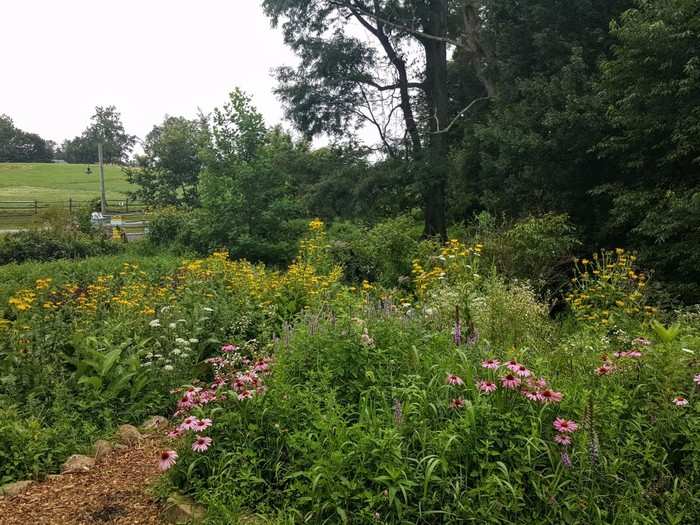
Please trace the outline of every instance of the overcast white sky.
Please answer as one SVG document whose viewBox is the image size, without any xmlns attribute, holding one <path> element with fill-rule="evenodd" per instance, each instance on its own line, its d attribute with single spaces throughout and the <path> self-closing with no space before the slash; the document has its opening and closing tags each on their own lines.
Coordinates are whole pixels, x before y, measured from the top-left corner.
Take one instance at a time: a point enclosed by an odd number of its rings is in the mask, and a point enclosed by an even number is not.
<svg viewBox="0 0 700 525">
<path fill-rule="evenodd" d="M 280 104 L 272 92 L 275 82 L 271 75 L 273 67 L 295 63 L 294 55 L 283 44 L 280 30 L 272 29 L 260 6 L 261 0 L 0 0 L 0 112 L 12 117 L 17 127 L 59 142 L 77 135 L 86 127 L 96 105 L 116 105 L 128 132 L 142 137 L 167 114 L 194 117 L 199 107 L 206 111 L 225 102 L 229 91 L 237 85 L 249 93 L 269 125 L 282 120 Z"/>
</svg>

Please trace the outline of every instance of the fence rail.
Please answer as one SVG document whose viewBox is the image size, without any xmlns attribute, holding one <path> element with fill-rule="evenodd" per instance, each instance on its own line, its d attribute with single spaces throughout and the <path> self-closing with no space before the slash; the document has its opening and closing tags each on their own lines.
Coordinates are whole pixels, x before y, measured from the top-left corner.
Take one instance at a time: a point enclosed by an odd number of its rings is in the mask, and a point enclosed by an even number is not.
<svg viewBox="0 0 700 525">
<path fill-rule="evenodd" d="M 15 218 L 29 217 L 39 214 L 42 210 L 58 208 L 68 210 L 71 212 L 93 204 L 95 200 L 81 200 L 70 199 L 61 201 L 0 201 L 0 217 Z M 107 212 L 111 214 L 140 212 L 144 211 L 145 207 L 143 203 L 125 200 L 107 200 Z"/>
</svg>

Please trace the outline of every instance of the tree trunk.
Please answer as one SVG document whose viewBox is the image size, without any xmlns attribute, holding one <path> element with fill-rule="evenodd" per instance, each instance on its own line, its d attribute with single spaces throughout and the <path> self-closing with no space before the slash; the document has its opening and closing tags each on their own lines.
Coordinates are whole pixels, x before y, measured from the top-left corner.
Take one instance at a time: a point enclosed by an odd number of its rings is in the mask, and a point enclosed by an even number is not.
<svg viewBox="0 0 700 525">
<path fill-rule="evenodd" d="M 445 42 L 432 39 L 424 39 L 422 42 L 425 50 L 426 62 L 426 93 L 428 105 L 431 112 L 429 122 L 430 134 L 422 184 L 422 192 L 424 203 L 425 223 L 424 236 L 439 236 L 444 242 L 447 238 L 446 224 L 447 157 L 449 152 L 446 133 L 436 133 L 449 125 L 449 104 L 447 74 L 447 51 Z M 444 37 L 447 33 L 448 11 L 448 0 L 430 0 L 428 18 L 425 24 L 425 31 L 433 35 Z"/>
</svg>

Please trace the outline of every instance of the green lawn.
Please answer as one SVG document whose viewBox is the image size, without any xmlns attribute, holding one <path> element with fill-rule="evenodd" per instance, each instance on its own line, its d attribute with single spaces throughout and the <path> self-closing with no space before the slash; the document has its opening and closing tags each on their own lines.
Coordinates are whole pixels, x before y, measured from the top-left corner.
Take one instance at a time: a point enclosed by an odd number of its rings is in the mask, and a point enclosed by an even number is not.
<svg viewBox="0 0 700 525">
<path fill-rule="evenodd" d="M 85 174 L 86 164 L 21 163 L 0 163 L 0 201 L 31 201 L 52 202 L 67 201 L 71 199 L 81 201 L 99 197 L 99 170 L 97 165 L 91 165 L 92 175 Z M 108 200 L 125 198 L 127 192 L 133 188 L 127 181 L 119 166 L 108 164 L 105 168 L 105 181 Z"/>
<path fill-rule="evenodd" d="M 90 166 L 92 172 L 89 176 L 85 172 L 87 165 L 83 164 L 22 163 L 0 163 L 0 230 L 14 229 L 27 227 L 35 219 L 33 201 L 37 202 L 37 211 L 50 207 L 68 208 L 70 198 L 73 202 L 73 207 L 100 197 L 99 170 L 97 165 Z M 106 165 L 105 173 L 106 196 L 111 208 L 127 198 L 126 194 L 134 188 L 127 181 L 119 165 Z"/>
</svg>

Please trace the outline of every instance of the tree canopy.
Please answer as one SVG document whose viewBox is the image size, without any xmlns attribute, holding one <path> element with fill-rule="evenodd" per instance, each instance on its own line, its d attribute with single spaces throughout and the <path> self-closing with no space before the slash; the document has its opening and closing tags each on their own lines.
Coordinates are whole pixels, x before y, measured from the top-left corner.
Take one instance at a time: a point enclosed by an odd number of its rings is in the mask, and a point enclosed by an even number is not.
<svg viewBox="0 0 700 525">
<path fill-rule="evenodd" d="M 115 106 L 96 106 L 94 114 L 91 118 L 91 122 L 81 135 L 71 140 L 67 140 L 62 144 L 63 156 L 67 162 L 78 163 L 92 163 L 97 161 L 98 155 L 98 144 L 103 143 L 103 157 L 105 162 L 118 164 L 126 161 L 136 141 L 136 136 L 126 133 L 120 115 Z"/>
<path fill-rule="evenodd" d="M 0 115 L 0 162 L 51 162 L 54 152 L 54 144 L 50 141 L 45 140 L 36 134 L 23 131 L 15 126 L 13 121 L 8 115 Z"/>
</svg>

